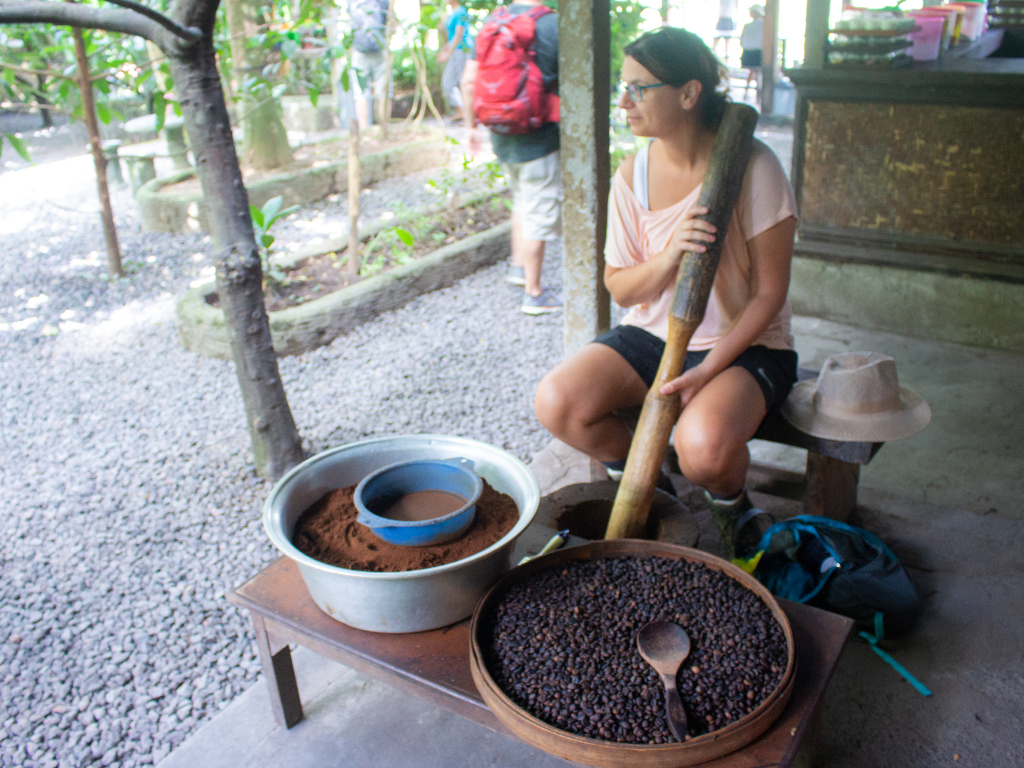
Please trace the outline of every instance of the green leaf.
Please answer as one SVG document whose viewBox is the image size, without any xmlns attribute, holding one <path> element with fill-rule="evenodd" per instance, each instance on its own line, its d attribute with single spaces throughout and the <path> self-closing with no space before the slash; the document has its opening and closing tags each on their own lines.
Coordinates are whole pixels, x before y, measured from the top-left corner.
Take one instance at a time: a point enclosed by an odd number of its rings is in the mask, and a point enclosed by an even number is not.
<svg viewBox="0 0 1024 768">
<path fill-rule="evenodd" d="M 4 80 L 11 84 L 15 82 L 16 77 L 15 70 L 5 68 L 2 72 L 2 76 Z"/>
<path fill-rule="evenodd" d="M 277 99 L 281 97 L 287 89 L 287 84 L 282 83 L 272 87 L 271 94 L 273 98 Z"/>
<path fill-rule="evenodd" d="M 278 220 L 297 210 L 300 206 L 294 205 L 277 213 L 266 221 L 265 227 L 269 230 L 272 224 Z"/>
<path fill-rule="evenodd" d="M 315 90 L 309 90 L 309 97 L 311 105 L 315 108 L 317 107 L 319 96 L 319 92 Z"/>
<path fill-rule="evenodd" d="M 280 195 L 273 198 L 263 205 L 261 212 L 264 220 L 268 222 L 276 217 L 283 203 L 283 196 Z"/>
<path fill-rule="evenodd" d="M 110 83 L 105 79 L 99 79 L 93 82 L 95 89 L 104 94 L 109 94 L 110 90 Z"/>
<path fill-rule="evenodd" d="M 269 234 L 263 234 L 260 238 L 261 243 L 265 248 L 269 250 L 270 246 L 275 242 L 275 238 Z"/>
<path fill-rule="evenodd" d="M 123 114 L 119 111 L 114 109 L 109 109 L 110 113 L 112 117 L 120 121 L 124 122 L 125 118 Z"/>
<path fill-rule="evenodd" d="M 158 132 L 163 128 L 167 103 L 164 92 L 159 90 L 154 92 L 153 107 L 156 118 L 156 131 Z"/>
<path fill-rule="evenodd" d="M 98 102 L 95 106 L 97 115 L 100 121 L 105 124 L 109 124 L 111 119 L 110 109 L 104 104 Z"/>
<path fill-rule="evenodd" d="M 395 230 L 396 233 L 403 243 L 408 246 L 412 246 L 414 242 L 413 236 L 406 230 L 396 227 Z"/>
<path fill-rule="evenodd" d="M 181 117 L 182 111 L 180 103 L 176 101 L 172 102 L 172 107 L 174 112 L 177 117 Z"/>
<path fill-rule="evenodd" d="M 13 134 L 7 133 L 6 137 L 8 141 L 18 154 L 27 162 L 31 162 L 31 158 L 28 146 L 25 143 L 22 139 Z"/>
<path fill-rule="evenodd" d="M 254 225 L 261 230 L 264 228 L 264 220 L 263 213 L 253 205 L 250 204 L 250 214 Z"/>
<path fill-rule="evenodd" d="M 63 100 L 67 98 L 70 91 L 71 86 L 71 82 L 69 80 L 65 80 L 60 83 L 58 90 L 59 99 Z"/>
<path fill-rule="evenodd" d="M 343 91 L 348 92 L 350 89 L 350 80 L 349 73 L 348 69 L 344 69 L 342 73 L 340 79 Z"/>
</svg>

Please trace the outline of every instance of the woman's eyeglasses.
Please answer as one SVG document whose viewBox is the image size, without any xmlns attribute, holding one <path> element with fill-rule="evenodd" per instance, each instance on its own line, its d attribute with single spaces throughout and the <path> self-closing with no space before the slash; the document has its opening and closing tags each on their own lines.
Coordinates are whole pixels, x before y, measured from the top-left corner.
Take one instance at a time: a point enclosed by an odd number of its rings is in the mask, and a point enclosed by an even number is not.
<svg viewBox="0 0 1024 768">
<path fill-rule="evenodd" d="M 627 83 L 623 81 L 619 83 L 620 92 L 628 93 L 629 96 L 634 102 L 639 103 L 643 101 L 644 93 L 645 90 L 659 87 L 669 84 L 665 83 L 658 83 L 643 85 L 636 83 Z"/>
</svg>

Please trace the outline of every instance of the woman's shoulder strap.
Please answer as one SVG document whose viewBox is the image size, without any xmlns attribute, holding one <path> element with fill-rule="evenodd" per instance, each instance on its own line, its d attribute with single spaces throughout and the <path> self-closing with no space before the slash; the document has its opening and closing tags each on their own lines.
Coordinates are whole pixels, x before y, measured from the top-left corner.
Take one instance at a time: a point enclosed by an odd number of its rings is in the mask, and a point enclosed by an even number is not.
<svg viewBox="0 0 1024 768">
<path fill-rule="evenodd" d="M 648 188 L 649 151 L 650 145 L 649 141 L 633 156 L 632 183 L 632 190 L 639 203 L 644 210 L 649 210 Z"/>
</svg>

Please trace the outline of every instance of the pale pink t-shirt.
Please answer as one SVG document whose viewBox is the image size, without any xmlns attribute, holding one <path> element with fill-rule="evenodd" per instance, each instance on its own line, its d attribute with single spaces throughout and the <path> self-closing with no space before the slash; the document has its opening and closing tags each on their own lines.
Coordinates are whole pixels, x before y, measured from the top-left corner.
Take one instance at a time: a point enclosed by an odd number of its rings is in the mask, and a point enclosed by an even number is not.
<svg viewBox="0 0 1024 768">
<path fill-rule="evenodd" d="M 778 159 L 764 143 L 755 140 L 750 161 L 744 177 L 738 201 L 731 217 L 715 280 L 704 319 L 693 335 L 688 348 L 692 350 L 709 350 L 729 331 L 756 292 L 756 274 L 746 242 L 796 213 L 795 196 Z M 620 169 L 613 179 L 610 196 L 605 254 L 607 264 L 619 268 L 637 265 L 659 253 L 665 248 L 675 228 L 688 210 L 696 204 L 702 184 L 676 205 L 657 211 L 646 210 L 625 180 Z M 637 326 L 663 339 L 667 338 L 669 312 L 675 289 L 674 280 L 654 303 L 633 306 L 620 323 Z M 791 308 L 788 298 L 781 311 L 754 343 L 776 349 L 793 349 L 794 343 L 790 330 Z M 647 152 L 649 145 L 640 151 Z"/>
</svg>

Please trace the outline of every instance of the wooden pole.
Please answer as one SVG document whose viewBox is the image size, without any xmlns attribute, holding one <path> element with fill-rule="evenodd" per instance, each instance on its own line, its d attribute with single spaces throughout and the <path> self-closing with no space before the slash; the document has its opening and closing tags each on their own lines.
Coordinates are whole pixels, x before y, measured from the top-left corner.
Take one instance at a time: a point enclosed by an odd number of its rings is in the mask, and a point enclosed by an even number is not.
<svg viewBox="0 0 1024 768">
<path fill-rule="evenodd" d="M 106 243 L 108 262 L 108 273 L 112 279 L 122 276 L 122 266 L 118 240 L 109 194 L 105 159 L 103 154 L 92 89 L 93 85 L 85 48 L 83 32 L 78 28 L 72 28 L 78 69 L 77 78 L 82 98 L 83 115 L 88 130 L 90 146 L 94 161 L 101 215 Z"/>
<path fill-rule="evenodd" d="M 348 147 L 348 187 L 349 221 L 348 274 L 353 281 L 357 279 L 360 271 L 359 234 L 358 228 L 359 208 L 360 175 L 359 154 L 359 129 L 357 120 L 353 117 L 350 121 Z"/>
<path fill-rule="evenodd" d="M 761 85 L 761 100 L 760 104 L 762 114 L 769 116 L 773 114 L 775 87 L 777 81 L 778 63 L 778 42 L 779 14 L 780 4 L 779 0 L 765 0 L 764 24 L 762 50 Z"/>
<path fill-rule="evenodd" d="M 725 238 L 719 236 L 704 253 L 686 252 L 679 266 L 675 293 L 670 311 L 668 336 L 664 353 L 653 384 L 646 396 L 606 531 L 605 539 L 630 538 L 639 536 L 645 527 L 670 434 L 681 410 L 679 394 L 661 395 L 660 387 L 682 374 L 687 347 L 694 332 L 703 320 Z M 714 225 L 719 233 L 725 233 L 737 200 L 750 155 L 758 114 L 753 108 L 742 104 L 729 104 L 719 129 L 697 204 L 710 210 L 703 218 Z"/>
</svg>

